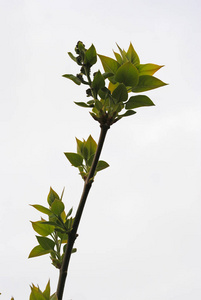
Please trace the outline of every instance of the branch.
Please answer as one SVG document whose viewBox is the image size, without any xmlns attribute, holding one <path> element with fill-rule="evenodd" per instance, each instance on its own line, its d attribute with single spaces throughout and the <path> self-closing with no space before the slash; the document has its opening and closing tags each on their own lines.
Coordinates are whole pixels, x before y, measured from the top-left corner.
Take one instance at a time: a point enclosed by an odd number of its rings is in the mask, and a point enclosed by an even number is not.
<svg viewBox="0 0 201 300">
<path fill-rule="evenodd" d="M 100 125 L 101 129 L 100 135 L 96 151 L 92 165 L 88 176 L 85 182 L 83 190 L 78 208 L 75 217 L 72 230 L 69 234 L 68 237 L 68 241 L 61 268 L 58 283 L 57 290 L 56 295 L 57 293 L 58 300 L 62 300 L 67 273 L 71 255 L 74 243 L 77 236 L 77 232 L 78 228 L 84 208 L 90 189 L 92 185 L 96 169 L 100 156 L 104 142 L 107 132 L 110 127 L 109 125 L 103 124 L 104 125 Z"/>
</svg>

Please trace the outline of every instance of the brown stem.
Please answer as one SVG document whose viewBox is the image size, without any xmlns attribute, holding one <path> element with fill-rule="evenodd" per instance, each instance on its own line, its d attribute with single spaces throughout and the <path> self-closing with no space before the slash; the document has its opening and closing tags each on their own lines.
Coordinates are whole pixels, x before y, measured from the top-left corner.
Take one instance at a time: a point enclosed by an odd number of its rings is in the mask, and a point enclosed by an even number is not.
<svg viewBox="0 0 201 300">
<path fill-rule="evenodd" d="M 72 231 L 70 232 L 68 237 L 68 241 L 61 268 L 58 283 L 57 290 L 56 295 L 57 293 L 58 300 L 62 300 L 67 274 L 69 264 L 72 251 L 75 240 L 77 236 L 77 232 L 80 221 L 83 211 L 87 198 L 89 192 L 93 182 L 93 178 L 95 174 L 96 169 L 100 156 L 106 135 L 107 132 L 110 127 L 107 125 L 103 124 L 102 126 L 101 124 L 101 130 L 99 139 L 96 151 L 92 165 L 88 176 L 85 182 L 83 190 L 78 208 L 75 217 Z"/>
</svg>

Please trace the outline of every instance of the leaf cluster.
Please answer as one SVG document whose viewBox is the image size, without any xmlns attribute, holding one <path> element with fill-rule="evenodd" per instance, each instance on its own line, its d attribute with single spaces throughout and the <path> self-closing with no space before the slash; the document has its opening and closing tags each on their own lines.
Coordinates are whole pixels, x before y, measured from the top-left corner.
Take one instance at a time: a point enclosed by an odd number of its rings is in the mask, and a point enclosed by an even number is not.
<svg viewBox="0 0 201 300">
<path fill-rule="evenodd" d="M 139 93 L 158 88 L 166 85 L 167 84 L 152 75 L 163 66 L 150 63 L 144 64 L 140 64 L 140 59 L 131 42 L 127 51 L 123 50 L 117 45 L 120 53 L 114 52 L 115 59 L 98 54 L 93 44 L 89 49 L 86 49 L 83 43 L 79 41 L 76 46 L 75 51 L 78 56 L 74 56 L 70 51 L 68 54 L 80 67 L 81 65 L 80 73 L 75 76 L 71 74 L 65 74 L 63 77 L 70 79 L 79 85 L 84 84 L 88 85 L 86 92 L 88 97 L 92 98 L 86 102 L 74 102 L 79 106 L 93 109 L 90 113 L 93 118 L 101 124 L 106 124 L 109 126 L 121 119 L 123 117 L 129 116 L 137 113 L 133 109 L 145 106 L 153 106 L 154 104 L 150 98 L 144 95 L 138 95 L 129 97 L 129 93 Z M 93 78 L 91 78 L 91 68 L 97 61 L 98 56 L 103 66 L 104 74 L 99 70 L 93 74 Z M 110 84 L 105 84 L 107 80 Z"/>
<path fill-rule="evenodd" d="M 36 287 L 36 286 L 32 284 L 31 289 L 30 300 L 58 300 L 58 299 L 55 293 L 52 295 L 50 295 L 50 281 L 48 281 L 47 285 L 44 291 L 42 292 L 39 287 Z"/>
<path fill-rule="evenodd" d="M 76 138 L 77 146 L 77 153 L 67 152 L 64 153 L 67 159 L 68 159 L 72 166 L 73 166 L 79 169 L 79 173 L 83 179 L 85 181 L 88 175 L 96 152 L 97 146 L 97 144 L 90 134 L 86 142 L 83 138 L 83 141 L 80 140 Z M 102 160 L 99 160 L 99 161 L 96 168 L 96 173 L 110 166 L 108 163 Z"/>
<path fill-rule="evenodd" d="M 63 194 L 63 190 L 61 197 L 51 188 L 50 189 L 47 199 L 49 206 L 48 208 L 37 204 L 31 205 L 36 209 L 44 214 L 48 215 L 48 220 L 41 218 L 41 220 L 35 222 L 31 222 L 33 228 L 39 235 L 36 236 L 38 243 L 38 245 L 33 248 L 29 254 L 29 258 L 35 257 L 47 254 L 49 254 L 52 261 L 52 263 L 55 267 L 60 269 L 62 262 L 65 250 L 68 240 L 68 234 L 72 231 L 74 218 L 71 217 L 72 211 L 72 207 L 66 215 L 65 210 L 65 206 L 62 200 Z M 73 252 L 77 251 L 73 248 Z M 64 244 L 64 246 L 61 245 Z"/>
</svg>

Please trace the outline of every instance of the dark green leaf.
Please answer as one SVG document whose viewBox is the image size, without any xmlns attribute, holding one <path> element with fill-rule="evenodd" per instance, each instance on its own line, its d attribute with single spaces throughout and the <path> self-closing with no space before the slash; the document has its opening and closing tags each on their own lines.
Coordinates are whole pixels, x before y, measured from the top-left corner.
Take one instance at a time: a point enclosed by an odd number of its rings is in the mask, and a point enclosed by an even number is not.
<svg viewBox="0 0 201 300">
<path fill-rule="evenodd" d="M 50 239 L 46 237 L 36 236 L 37 239 L 39 243 L 44 250 L 53 250 L 55 245 L 55 243 Z"/>
<path fill-rule="evenodd" d="M 137 93 L 138 92 L 142 92 L 150 90 L 161 87 L 166 85 L 168 85 L 157 78 L 149 75 L 141 75 L 143 76 L 139 76 L 139 81 L 137 85 L 138 86 L 133 87 L 132 90 L 132 91 Z"/>
<path fill-rule="evenodd" d="M 45 214 L 50 215 L 53 213 L 50 211 L 51 210 L 41 205 L 36 205 L 38 204 L 34 205 L 30 205 L 32 206 L 39 211 Z"/>
<path fill-rule="evenodd" d="M 41 245 L 38 245 L 32 249 L 30 253 L 28 258 L 31 258 L 43 255 L 50 253 L 50 250 L 44 250 Z"/>
<path fill-rule="evenodd" d="M 59 195 L 50 187 L 50 189 L 47 199 L 48 204 L 51 206 L 52 202 L 56 199 L 59 199 Z"/>
<path fill-rule="evenodd" d="M 125 62 L 117 71 L 115 77 L 114 77 L 117 82 L 124 83 L 126 87 L 127 86 L 136 86 L 138 82 L 139 78 L 138 71 L 134 65 L 130 62 Z"/>
<path fill-rule="evenodd" d="M 73 208 L 71 208 L 67 214 L 66 217 L 66 219 L 72 214 Z"/>
<path fill-rule="evenodd" d="M 57 199 L 56 198 L 54 202 L 53 202 L 51 206 L 51 210 L 54 214 L 58 216 L 63 212 L 65 207 L 64 208 L 64 203 Z"/>
<path fill-rule="evenodd" d="M 118 103 L 119 102 L 123 102 L 127 100 L 128 98 L 128 93 L 126 88 L 124 84 L 119 84 L 115 89 L 112 94 L 112 97 L 116 99 Z"/>
<path fill-rule="evenodd" d="M 84 102 L 74 102 L 75 104 L 81 107 L 84 107 L 89 108 L 90 106 Z"/>
<path fill-rule="evenodd" d="M 140 60 L 135 50 L 134 49 L 133 45 L 132 44 L 131 42 L 130 45 L 126 54 L 126 56 L 131 63 L 135 65 L 138 65 L 140 62 Z"/>
<path fill-rule="evenodd" d="M 33 229 L 39 234 L 43 236 L 46 236 L 50 234 L 54 231 L 54 226 L 46 224 L 41 223 L 41 221 L 37 221 L 35 222 L 31 222 L 32 224 Z"/>
<path fill-rule="evenodd" d="M 66 74 L 62 75 L 62 76 L 71 80 L 78 85 L 82 84 L 81 83 L 80 79 L 77 77 L 71 74 Z"/>
<path fill-rule="evenodd" d="M 97 165 L 96 170 L 96 172 L 98 172 L 110 166 L 109 165 L 107 162 L 100 160 Z"/>
<path fill-rule="evenodd" d="M 99 89 L 103 88 L 105 85 L 105 81 L 103 76 L 99 70 L 95 75 L 94 79 L 92 83 L 92 88 L 96 91 L 94 92 L 98 93 Z"/>
<path fill-rule="evenodd" d="M 136 96 L 132 96 L 128 101 L 126 104 L 125 108 L 128 109 L 132 109 L 145 106 L 154 106 L 154 104 L 150 98 L 144 95 L 140 95 Z"/>
<path fill-rule="evenodd" d="M 120 115 L 118 115 L 119 120 L 120 118 L 130 116 L 136 113 L 135 111 L 131 110 L 127 110 L 124 114 Z"/>
<path fill-rule="evenodd" d="M 102 74 L 103 78 L 106 79 L 114 75 L 112 74 L 114 73 L 106 72 Z"/>
<path fill-rule="evenodd" d="M 90 66 L 94 65 L 97 61 L 97 57 L 96 50 L 93 44 L 91 46 L 85 53 L 84 63 Z"/>
<path fill-rule="evenodd" d="M 76 153 L 72 153 L 66 152 L 68 153 L 64 153 L 67 158 L 72 165 L 72 166 L 77 167 L 78 167 L 82 165 L 83 160 L 82 156 Z"/>
</svg>

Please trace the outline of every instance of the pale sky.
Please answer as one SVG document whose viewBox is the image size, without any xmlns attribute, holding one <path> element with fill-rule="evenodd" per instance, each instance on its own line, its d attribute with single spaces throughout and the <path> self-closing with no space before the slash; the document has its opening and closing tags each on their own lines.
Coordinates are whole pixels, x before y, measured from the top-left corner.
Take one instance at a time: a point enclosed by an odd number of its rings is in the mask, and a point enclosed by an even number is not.
<svg viewBox="0 0 201 300">
<path fill-rule="evenodd" d="M 78 40 L 83 41 L 87 48 L 93 43 L 100 54 L 113 56 L 112 49 L 116 50 L 116 42 L 126 50 L 132 41 L 142 63 L 154 63 L 165 66 L 155 75 L 170 85 L 146 93 L 157 106 L 149 108 L 139 108 L 134 116 L 128 117 L 113 125 L 109 131 L 101 158 L 110 163 L 110 168 L 99 173 L 92 188 L 80 226 L 76 245 L 78 252 L 72 256 L 64 300 L 201 300 L 201 145 L 200 52 L 201 4 L 199 0 L 185 1 L 127 0 L 120 2 L 108 0 L 97 1 L 31 0 L 1 0 L 0 20 L 1 42 L 0 130 L 1 143 L 0 152 L 1 203 L 0 218 L 1 237 L 0 258 L 0 299 L 7 300 L 14 296 L 15 300 L 29 300 L 31 282 L 43 289 L 50 278 L 52 291 L 56 290 L 58 272 L 50 263 L 49 256 L 27 259 L 30 251 L 37 243 L 30 221 L 39 220 L 42 215 L 28 204 L 45 204 L 50 185 L 60 194 L 65 185 L 64 201 L 67 209 L 76 208 L 82 191 L 83 183 L 76 169 L 70 166 L 63 153 L 76 151 L 75 137 L 85 139 L 91 134 L 97 142 L 100 127 L 89 115 L 87 110 L 76 106 L 72 101 L 85 101 L 85 89 L 60 76 L 66 73 L 78 73 L 77 65 L 67 56 L 67 51 L 73 51 Z M 99 61 L 96 68 L 102 68 Z"/>
</svg>

